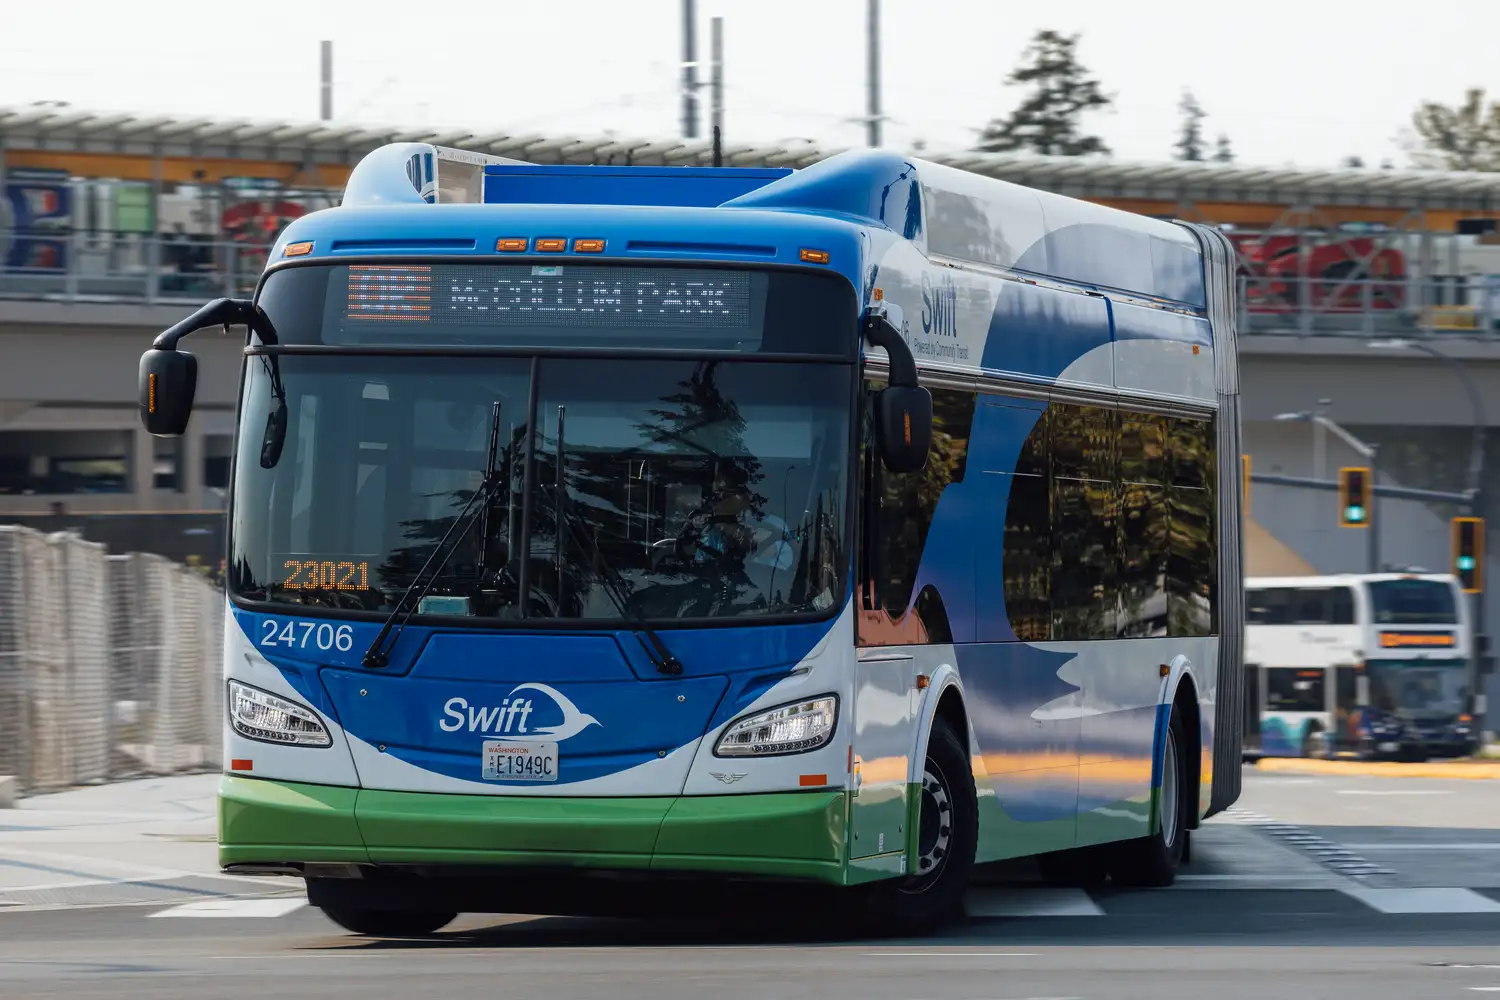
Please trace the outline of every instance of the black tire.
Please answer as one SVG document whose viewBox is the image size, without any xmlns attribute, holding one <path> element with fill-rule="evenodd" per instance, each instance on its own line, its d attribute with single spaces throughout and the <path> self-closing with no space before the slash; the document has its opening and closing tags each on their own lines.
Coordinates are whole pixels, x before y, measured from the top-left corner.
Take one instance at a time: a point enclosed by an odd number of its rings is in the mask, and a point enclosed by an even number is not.
<svg viewBox="0 0 1500 1000">
<path fill-rule="evenodd" d="M 917 870 L 898 881 L 874 885 L 875 904 L 863 908 L 861 930 L 868 933 L 926 934 L 962 916 L 965 895 L 974 864 L 978 833 L 977 800 L 967 743 L 945 719 L 934 721 L 925 761 L 921 812 L 917 832 L 919 857 Z"/>
<path fill-rule="evenodd" d="M 394 938 L 418 938 L 432 935 L 457 917 L 457 913 L 396 910 L 379 910 L 337 905 L 325 905 L 320 908 L 327 917 L 344 929 L 362 936 Z"/>
<path fill-rule="evenodd" d="M 1170 714 L 1161 785 L 1152 798 L 1158 828 L 1149 836 L 1116 845 L 1110 867 L 1112 878 L 1119 884 L 1136 887 L 1166 887 L 1172 885 L 1182 862 L 1187 840 L 1187 811 L 1198 799 L 1198 788 L 1188 788 L 1189 754 L 1196 753 L 1196 741 L 1187 734 L 1182 713 L 1175 707 Z"/>
</svg>

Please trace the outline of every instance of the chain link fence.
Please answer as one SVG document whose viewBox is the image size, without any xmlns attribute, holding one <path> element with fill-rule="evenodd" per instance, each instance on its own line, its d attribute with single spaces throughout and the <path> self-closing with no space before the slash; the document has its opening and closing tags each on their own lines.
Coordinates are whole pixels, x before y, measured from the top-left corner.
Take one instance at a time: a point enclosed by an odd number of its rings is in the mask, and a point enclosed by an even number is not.
<svg viewBox="0 0 1500 1000">
<path fill-rule="evenodd" d="M 105 546 L 69 533 L 45 534 L 22 526 L 0 525 L 0 774 L 17 776 L 23 791 L 39 791 L 101 781 L 219 767 L 221 751 L 223 596 L 212 582 L 182 564 L 151 554 L 110 555 Z"/>
</svg>

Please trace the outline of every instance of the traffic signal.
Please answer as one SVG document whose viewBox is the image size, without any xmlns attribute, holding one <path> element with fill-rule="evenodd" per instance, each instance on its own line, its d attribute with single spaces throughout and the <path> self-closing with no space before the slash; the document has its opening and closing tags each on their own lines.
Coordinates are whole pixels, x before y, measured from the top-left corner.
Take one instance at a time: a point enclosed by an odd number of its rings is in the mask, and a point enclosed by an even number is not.
<svg viewBox="0 0 1500 1000">
<path fill-rule="evenodd" d="M 1372 477 L 1370 468 L 1356 468 L 1346 467 L 1340 469 L 1339 487 L 1340 499 L 1340 523 L 1342 527 L 1352 527 L 1363 528 L 1369 526 L 1371 510 Z"/>
<path fill-rule="evenodd" d="M 1483 590 L 1484 547 L 1484 519 L 1475 517 L 1455 517 L 1452 522 L 1453 568 L 1460 581 L 1463 590 L 1468 593 L 1477 593 Z"/>
</svg>

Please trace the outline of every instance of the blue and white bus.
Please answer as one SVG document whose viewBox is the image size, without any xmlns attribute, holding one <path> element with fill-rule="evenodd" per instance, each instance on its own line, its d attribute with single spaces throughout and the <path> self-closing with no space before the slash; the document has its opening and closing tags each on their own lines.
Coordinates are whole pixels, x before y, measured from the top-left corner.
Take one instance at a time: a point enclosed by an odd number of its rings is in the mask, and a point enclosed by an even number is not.
<svg viewBox="0 0 1500 1000">
<path fill-rule="evenodd" d="M 1216 231 L 1132 215 L 886 152 L 848 152 L 802 170 L 533 166 L 403 143 L 372 152 L 354 170 L 342 206 L 298 219 L 280 237 L 253 300 L 217 300 L 158 337 L 140 367 L 142 417 L 153 434 L 181 434 L 191 410 L 197 363 L 177 343 L 195 329 L 246 326 L 228 541 L 225 767 L 220 793 L 220 860 L 226 871 L 299 875 L 313 904 L 357 934 L 431 934 L 462 912 L 570 913 L 622 885 L 671 879 L 835 886 L 880 928 L 926 929 L 958 913 L 975 864 L 1034 855 L 1054 880 L 1170 884 L 1195 827 L 1239 796 L 1243 620 L 1238 379 L 1231 247 Z"/>
</svg>

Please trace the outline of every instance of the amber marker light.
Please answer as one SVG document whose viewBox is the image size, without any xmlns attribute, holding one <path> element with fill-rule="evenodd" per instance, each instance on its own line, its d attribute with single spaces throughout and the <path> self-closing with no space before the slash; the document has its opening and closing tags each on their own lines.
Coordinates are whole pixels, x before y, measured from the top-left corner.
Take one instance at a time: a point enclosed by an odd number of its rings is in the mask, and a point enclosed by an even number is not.
<svg viewBox="0 0 1500 1000">
<path fill-rule="evenodd" d="M 563 238 L 541 238 L 536 241 L 535 248 L 538 252 L 551 253 L 556 253 L 565 252 L 567 245 L 567 240 Z"/>
<path fill-rule="evenodd" d="M 602 239 L 576 239 L 573 244 L 574 251 L 580 253 L 602 253 L 605 247 L 605 241 Z"/>
<path fill-rule="evenodd" d="M 498 252 L 514 253 L 519 252 L 525 252 L 529 241 L 525 238 L 502 238 L 497 241 L 496 248 Z"/>
<path fill-rule="evenodd" d="M 310 254 L 314 245 L 312 241 L 307 241 L 288 244 L 284 249 L 282 257 L 287 258 L 303 256 Z"/>
<path fill-rule="evenodd" d="M 804 262 L 819 264 L 829 264 L 831 257 L 828 251 L 804 248 L 800 252 L 800 259 Z"/>
</svg>

